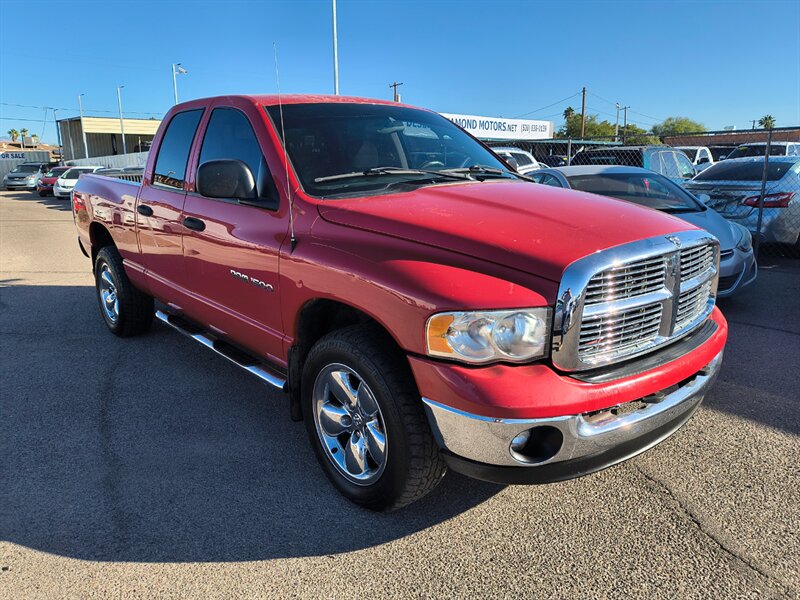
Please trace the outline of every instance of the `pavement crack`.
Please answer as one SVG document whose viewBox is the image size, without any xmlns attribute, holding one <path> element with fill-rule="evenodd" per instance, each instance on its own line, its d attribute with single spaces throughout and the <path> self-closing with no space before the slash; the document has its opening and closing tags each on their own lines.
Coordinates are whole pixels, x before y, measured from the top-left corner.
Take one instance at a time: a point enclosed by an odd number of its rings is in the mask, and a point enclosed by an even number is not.
<svg viewBox="0 0 800 600">
<path fill-rule="evenodd" d="M 703 536 L 709 540 L 725 554 L 729 556 L 732 560 L 746 570 L 750 570 L 768 582 L 777 586 L 786 598 L 798 591 L 792 585 L 781 580 L 774 575 L 766 571 L 753 561 L 740 554 L 734 549 L 730 547 L 722 540 L 705 526 L 700 520 L 679 498 L 666 484 L 646 472 L 633 461 L 627 464 L 646 479 L 651 486 L 673 501 L 678 507 L 680 511 L 695 527 Z"/>
</svg>

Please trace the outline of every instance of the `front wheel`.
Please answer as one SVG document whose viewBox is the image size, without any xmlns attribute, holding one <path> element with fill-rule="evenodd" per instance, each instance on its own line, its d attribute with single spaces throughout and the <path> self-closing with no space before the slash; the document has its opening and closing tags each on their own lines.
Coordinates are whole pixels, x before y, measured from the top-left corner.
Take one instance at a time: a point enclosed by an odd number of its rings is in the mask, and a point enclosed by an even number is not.
<svg viewBox="0 0 800 600">
<path fill-rule="evenodd" d="M 396 510 L 424 496 L 438 484 L 446 470 L 427 421 L 413 377 L 401 353 L 392 351 L 391 342 L 382 331 L 371 325 L 360 325 L 336 331 L 322 338 L 312 349 L 303 369 L 302 394 L 304 420 L 309 437 L 321 466 L 335 487 L 351 501 L 374 510 Z"/>
<path fill-rule="evenodd" d="M 96 291 L 101 315 L 111 332 L 121 337 L 137 335 L 150 329 L 154 314 L 154 302 L 152 298 L 135 288 L 126 275 L 120 254 L 112 245 L 101 249 L 98 253 L 95 264 Z"/>
</svg>

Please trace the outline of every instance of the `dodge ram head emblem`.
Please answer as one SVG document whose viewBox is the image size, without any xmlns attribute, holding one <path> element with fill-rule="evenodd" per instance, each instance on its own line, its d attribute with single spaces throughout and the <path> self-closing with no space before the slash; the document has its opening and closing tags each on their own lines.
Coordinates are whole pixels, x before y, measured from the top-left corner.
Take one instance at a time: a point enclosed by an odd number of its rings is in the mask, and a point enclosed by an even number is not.
<svg viewBox="0 0 800 600">
<path fill-rule="evenodd" d="M 666 239 L 672 242 L 676 247 L 680 248 L 681 246 L 681 239 L 676 236 L 675 236 L 669 235 L 671 236 L 666 236 Z"/>
</svg>

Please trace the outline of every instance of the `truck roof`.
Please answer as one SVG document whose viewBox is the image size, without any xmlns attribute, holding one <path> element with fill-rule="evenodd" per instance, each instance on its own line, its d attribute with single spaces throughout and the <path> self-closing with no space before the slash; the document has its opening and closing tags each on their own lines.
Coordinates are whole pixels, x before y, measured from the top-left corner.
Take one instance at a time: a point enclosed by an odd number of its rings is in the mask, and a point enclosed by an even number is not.
<svg viewBox="0 0 800 600">
<path fill-rule="evenodd" d="M 390 105 L 411 106 L 387 100 L 349 96 L 342 96 L 319 94 L 283 94 L 279 96 L 276 94 L 234 94 L 222 96 L 205 98 L 202 100 L 209 101 L 224 98 L 240 98 L 248 100 L 255 104 L 267 106 L 275 106 L 280 103 L 285 104 L 335 103 L 380 104 Z"/>
</svg>

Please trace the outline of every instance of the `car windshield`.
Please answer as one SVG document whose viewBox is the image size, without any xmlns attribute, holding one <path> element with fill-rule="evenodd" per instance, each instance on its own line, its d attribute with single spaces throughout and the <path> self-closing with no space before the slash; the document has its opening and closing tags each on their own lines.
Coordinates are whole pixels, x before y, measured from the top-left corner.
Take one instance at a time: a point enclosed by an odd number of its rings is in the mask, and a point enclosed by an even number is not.
<svg viewBox="0 0 800 600">
<path fill-rule="evenodd" d="M 764 156 L 766 152 L 766 144 L 755 144 L 751 145 L 742 145 L 733 150 L 727 157 L 729 159 L 735 158 L 752 157 Z M 781 156 L 786 154 L 786 146 L 782 145 L 770 145 L 770 156 Z"/>
<path fill-rule="evenodd" d="M 265 107 L 280 136 L 285 129 L 285 144 L 290 161 L 305 191 L 311 195 L 324 198 L 365 195 L 403 191 L 415 186 L 475 178 L 514 177 L 492 153 L 446 118 L 432 112 L 396 105 L 357 103 L 316 103 L 282 105 L 282 126 L 280 106 Z"/>
<path fill-rule="evenodd" d="M 764 160 L 740 161 L 733 162 L 726 160 L 713 165 L 696 176 L 693 181 L 738 181 L 761 182 L 764 169 Z M 786 173 L 793 170 L 797 173 L 800 168 L 800 161 L 794 162 L 783 160 L 768 163 L 767 170 L 767 181 L 777 181 L 783 178 Z"/>
<path fill-rule="evenodd" d="M 71 180 L 78 179 L 80 175 L 84 173 L 91 172 L 93 169 L 79 168 L 72 168 L 65 172 L 62 176 L 63 179 Z"/>
<path fill-rule="evenodd" d="M 36 173 L 39 169 L 39 165 L 23 164 L 14 168 L 11 172 L 14 173 Z"/>
<path fill-rule="evenodd" d="M 46 173 L 44 177 L 58 177 L 64 173 L 69 169 L 67 168 L 54 168 Z"/>
<path fill-rule="evenodd" d="M 699 203 L 688 193 L 665 177 L 654 173 L 601 173 L 593 175 L 576 175 L 567 177 L 571 187 L 578 190 L 616 198 L 666 212 L 698 212 L 703 210 L 703 206 Z"/>
</svg>

